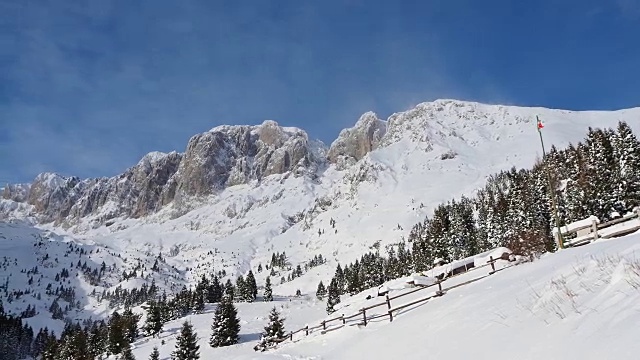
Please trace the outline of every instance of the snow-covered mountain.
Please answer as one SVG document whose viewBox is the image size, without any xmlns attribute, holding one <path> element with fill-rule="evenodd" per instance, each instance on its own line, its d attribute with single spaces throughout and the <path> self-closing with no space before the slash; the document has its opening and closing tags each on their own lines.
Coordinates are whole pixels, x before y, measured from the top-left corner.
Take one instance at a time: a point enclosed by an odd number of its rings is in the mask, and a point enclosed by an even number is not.
<svg viewBox="0 0 640 360">
<path fill-rule="evenodd" d="M 174 292 L 203 275 L 224 270 L 230 279 L 269 261 L 273 253 L 285 251 L 294 268 L 321 253 L 328 262 L 287 283 L 275 282 L 274 292 L 282 296 L 293 295 L 297 289 L 310 295 L 320 280 L 328 281 L 337 263 L 353 261 L 377 242 L 383 245 L 400 242 L 415 223 L 422 221 L 435 205 L 463 194 L 470 194 L 483 185 L 487 176 L 510 167 L 530 167 L 542 155 L 536 127 L 536 115 L 544 122 L 545 145 L 563 147 L 584 138 L 588 127 L 615 127 L 618 121 L 626 121 L 636 131 L 640 130 L 640 108 L 615 111 L 573 111 L 493 105 L 447 100 L 424 103 L 383 120 L 372 113 L 365 113 L 352 128 L 343 130 L 330 147 L 311 139 L 302 129 L 281 127 L 271 120 L 256 126 L 220 126 L 191 138 L 184 153 L 150 153 L 122 174 L 111 178 L 82 179 L 49 173 L 38 175 L 31 184 L 5 185 L 0 202 L 0 245 L 3 249 L 0 282 L 6 310 L 18 313 L 35 304 L 44 315 L 57 295 L 46 292 L 47 285 L 64 269 L 71 272 L 66 283 L 77 291 L 70 317 L 103 316 L 108 310 L 95 294 L 118 287 L 133 289 L 154 281 L 161 288 Z M 28 284 L 31 293 L 7 303 L 9 293 L 25 290 L 27 272 L 38 265 L 40 285 Z M 107 269 L 99 281 L 88 281 L 84 272 L 101 268 L 104 260 Z M 160 255 L 164 271 L 150 271 Z M 267 273 L 256 274 L 259 285 L 263 283 Z"/>
</svg>

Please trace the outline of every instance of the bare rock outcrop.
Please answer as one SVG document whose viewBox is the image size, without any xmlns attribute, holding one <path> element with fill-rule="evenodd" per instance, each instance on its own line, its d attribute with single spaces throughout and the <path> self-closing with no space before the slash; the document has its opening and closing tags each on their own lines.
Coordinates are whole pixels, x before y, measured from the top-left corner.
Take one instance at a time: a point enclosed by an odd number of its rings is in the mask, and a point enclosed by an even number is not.
<svg viewBox="0 0 640 360">
<path fill-rule="evenodd" d="M 298 175 L 323 160 L 315 153 L 306 133 L 302 130 L 295 128 L 283 128 L 273 121 L 266 121 L 257 126 L 222 126 L 214 128 L 209 132 L 197 135 L 191 138 L 178 172 L 177 196 L 187 195 L 192 196 L 206 195 L 226 187 L 244 183 L 267 176 L 291 171 Z"/>
<path fill-rule="evenodd" d="M 156 152 L 147 154 L 134 166 L 117 176 L 82 180 L 76 177 L 65 177 L 51 173 L 39 174 L 30 185 L 7 185 L 2 193 L 2 198 L 13 202 L 30 204 L 39 222 L 53 222 L 71 225 L 81 218 L 92 217 L 94 224 L 101 224 L 115 217 L 141 217 L 154 213 L 164 206 L 185 196 L 204 196 L 227 187 L 261 179 L 266 176 L 290 172 L 295 176 L 314 172 L 317 165 L 325 161 L 322 145 L 309 140 L 305 132 L 296 128 L 283 128 L 273 121 L 266 121 L 258 126 L 221 126 L 191 138 L 184 154 L 173 152 L 167 154 Z M 16 206 L 3 206 L 8 212 Z"/>
<path fill-rule="evenodd" d="M 332 143 L 328 153 L 328 157 L 329 161 L 341 167 L 352 164 L 363 158 L 366 154 L 378 147 L 382 138 L 386 134 L 387 125 L 385 121 L 378 119 L 375 113 L 371 112 L 364 113 L 352 128 L 342 130 L 338 138 Z"/>
</svg>

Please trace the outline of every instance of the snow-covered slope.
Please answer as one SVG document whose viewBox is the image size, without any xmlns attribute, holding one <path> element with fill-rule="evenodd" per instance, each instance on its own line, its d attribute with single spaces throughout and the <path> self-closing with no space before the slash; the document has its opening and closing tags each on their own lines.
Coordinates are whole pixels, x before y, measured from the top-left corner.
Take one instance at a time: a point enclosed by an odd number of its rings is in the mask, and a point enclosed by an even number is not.
<svg viewBox="0 0 640 360">
<path fill-rule="evenodd" d="M 72 316 L 97 316 L 105 311 L 105 302 L 98 303 L 90 293 L 119 286 L 138 287 L 154 280 L 159 287 L 172 291 L 193 283 L 201 275 L 225 270 L 229 279 L 270 261 L 272 253 L 285 251 L 293 267 L 322 254 L 328 264 L 313 268 L 302 277 L 280 285 L 279 278 L 288 274 L 282 270 L 274 279 L 276 295 L 291 296 L 298 289 L 307 294 L 313 293 L 319 280 L 328 281 L 337 263 L 351 262 L 378 241 L 383 245 L 401 241 L 416 222 L 420 221 L 439 203 L 464 194 L 470 194 L 483 184 L 488 175 L 512 167 L 529 167 L 542 155 L 534 121 L 537 114 L 545 122 L 544 135 L 547 146 L 563 147 L 584 137 L 588 127 L 614 127 L 620 119 L 639 131 L 640 108 L 610 112 L 584 112 L 491 105 L 440 99 L 394 115 L 384 121 L 369 112 L 353 128 L 343 132 L 330 148 L 312 140 L 300 129 L 280 127 L 270 120 L 258 126 L 222 126 L 192 137 L 184 153 L 151 153 L 122 175 L 107 179 L 84 180 L 43 173 L 30 186 L 6 187 L 0 205 L 0 220 L 26 220 L 19 232 L 0 227 L 0 243 L 22 248 L 1 253 L 8 259 L 0 270 L 0 279 L 26 272 L 43 261 L 29 254 L 35 234 L 45 232 L 55 239 L 66 239 L 88 249 L 102 249 L 98 254 L 72 259 L 110 265 L 108 275 L 97 285 L 78 285 L 86 299 L 80 305 L 83 311 Z M 166 261 L 166 272 L 148 272 L 160 253 Z M 24 288 L 24 282 L 10 281 L 3 298 L 9 292 Z M 6 307 L 19 313 L 29 304 L 25 300 Z M 54 297 L 49 297 L 38 306 L 38 311 L 46 312 Z M 120 274 L 137 269 L 136 278 L 122 281 Z M 256 274 L 258 284 L 263 284 L 267 273 Z"/>
<path fill-rule="evenodd" d="M 215 349 L 208 346 L 212 312 L 187 317 L 198 333 L 201 358 L 248 359 L 426 359 L 433 358 L 455 360 L 472 359 L 636 359 L 640 349 L 637 339 L 640 317 L 640 233 L 613 240 L 601 240 L 593 244 L 549 254 L 538 260 L 506 269 L 476 282 L 450 290 L 445 295 L 398 312 L 391 324 L 387 317 L 369 322 L 367 327 L 349 326 L 324 334 L 315 332 L 306 337 L 300 334 L 271 351 L 256 353 L 252 350 L 267 320 L 265 315 L 274 304 L 286 317 L 285 325 L 286 331 L 294 331 L 307 325 L 315 326 L 325 318 L 324 303 L 304 298 L 279 298 L 273 303 L 239 304 L 239 315 L 243 320 L 240 345 Z M 169 356 L 175 345 L 175 336 L 183 319 L 166 325 L 167 331 L 158 339 L 144 339 L 133 344 L 135 357 L 147 358 L 155 345 L 159 348 L 161 356 Z M 348 315 L 373 302 L 381 302 L 380 298 L 366 299 L 368 291 L 345 299 L 341 305 L 349 305 L 338 310 Z M 480 270 L 464 275 L 470 278 L 482 276 L 488 271 Z M 397 299 L 398 305 L 408 301 Z"/>
</svg>

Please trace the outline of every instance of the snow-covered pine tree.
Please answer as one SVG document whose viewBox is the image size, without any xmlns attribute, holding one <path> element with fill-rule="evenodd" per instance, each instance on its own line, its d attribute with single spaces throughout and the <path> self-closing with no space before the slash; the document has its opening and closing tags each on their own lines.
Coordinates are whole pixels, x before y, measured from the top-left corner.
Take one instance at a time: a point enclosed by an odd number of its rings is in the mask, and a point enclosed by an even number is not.
<svg viewBox="0 0 640 360">
<path fill-rule="evenodd" d="M 634 134 L 628 124 L 624 122 L 619 122 L 616 134 L 613 141 L 614 147 L 614 156 L 617 160 L 620 174 L 620 182 L 617 184 L 615 192 L 617 208 L 624 212 L 632 210 L 635 206 L 640 206 L 640 142 Z"/>
<path fill-rule="evenodd" d="M 42 353 L 42 355 L 41 359 L 44 360 L 56 360 L 58 353 L 59 348 L 58 343 L 53 333 L 52 332 L 52 336 L 50 336 L 45 345 L 45 347 Z"/>
<path fill-rule="evenodd" d="M 317 288 L 316 295 L 316 296 L 318 300 L 322 300 L 327 293 L 327 291 L 322 281 L 320 281 Z"/>
<path fill-rule="evenodd" d="M 273 301 L 272 288 L 270 277 L 268 276 L 266 279 L 264 291 L 263 299 L 266 303 L 267 302 Z"/>
<path fill-rule="evenodd" d="M 215 311 L 212 327 L 212 334 L 209 343 L 211 347 L 220 347 L 232 345 L 237 343 L 239 339 L 240 325 L 237 315 L 237 310 L 234 305 L 229 292 L 226 292 Z"/>
<path fill-rule="evenodd" d="M 199 292 L 197 291 L 193 293 L 194 300 L 193 298 L 193 311 L 197 314 L 198 314 L 202 313 L 205 307 L 205 296 L 203 292 Z"/>
<path fill-rule="evenodd" d="M 328 314 L 335 312 L 334 306 L 340 303 L 340 297 L 336 278 L 334 277 L 331 281 L 329 286 L 328 289 L 328 294 L 327 305 L 326 310 Z"/>
<path fill-rule="evenodd" d="M 218 275 L 214 275 L 210 283 L 208 288 L 206 300 L 210 303 L 215 303 L 219 302 L 222 297 L 223 293 L 223 288 L 217 276 Z"/>
<path fill-rule="evenodd" d="M 227 280 L 224 287 L 222 296 L 220 300 L 220 302 L 223 296 L 228 294 L 232 302 L 235 298 L 236 294 L 236 289 L 230 279 L 227 279 Z"/>
<path fill-rule="evenodd" d="M 254 275 L 250 269 L 245 280 L 246 292 L 245 297 L 246 295 L 246 301 L 251 302 L 252 302 L 256 299 L 257 295 L 257 284 Z"/>
<path fill-rule="evenodd" d="M 145 331 L 147 335 L 154 337 L 162 331 L 163 324 L 161 308 L 157 302 L 152 300 L 153 301 L 149 301 L 149 305 L 147 309 L 147 318 L 145 324 Z"/>
<path fill-rule="evenodd" d="M 339 295 L 341 295 L 345 293 L 346 289 L 346 280 L 344 274 L 344 272 L 340 264 L 338 264 L 335 272 L 334 277 L 336 280 L 336 287 Z"/>
<path fill-rule="evenodd" d="M 271 346 L 277 343 L 278 340 L 284 338 L 284 318 L 281 318 L 279 313 L 275 307 L 273 307 L 270 312 L 269 317 L 269 323 L 264 329 L 261 339 L 258 344 L 254 348 L 254 350 L 258 351 L 264 351 Z"/>
<path fill-rule="evenodd" d="M 613 131 L 589 128 L 586 144 L 588 149 L 587 156 L 587 168 L 590 186 L 590 190 L 586 197 L 590 215 L 595 215 L 602 221 L 606 221 L 610 219 L 616 203 L 615 194 L 615 189 L 620 180 L 620 176 L 611 141 L 613 137 Z"/>
<path fill-rule="evenodd" d="M 176 339 L 176 343 L 174 352 L 172 352 L 171 356 L 173 360 L 196 360 L 200 358 L 199 351 L 199 345 L 197 345 L 197 334 L 194 330 L 192 325 L 186 320 L 182 325 L 181 331 L 179 335 Z"/>
<path fill-rule="evenodd" d="M 450 218 L 449 210 L 443 203 L 435 209 L 433 216 L 425 227 L 426 229 L 427 238 L 431 240 L 432 255 L 436 258 L 440 258 L 447 262 L 451 261 L 450 251 L 451 253 Z"/>
<path fill-rule="evenodd" d="M 346 284 L 346 290 L 349 294 L 353 295 L 361 291 L 363 285 L 361 277 L 360 270 L 361 264 L 359 260 L 357 260 L 350 266 L 346 266 L 344 271 Z"/>
<path fill-rule="evenodd" d="M 109 321 L 109 330 L 108 332 L 109 336 L 109 340 L 108 349 L 110 353 L 115 354 L 119 354 L 122 350 L 128 343 L 124 326 L 124 322 L 122 321 L 122 317 L 116 310 L 112 315 Z"/>
<path fill-rule="evenodd" d="M 387 256 L 384 263 L 384 271 L 385 281 L 399 277 L 399 270 L 398 261 L 395 250 L 393 246 L 390 246 L 387 251 Z"/>
<path fill-rule="evenodd" d="M 123 326 L 125 331 L 126 338 L 129 343 L 133 342 L 139 336 L 138 329 L 138 322 L 141 317 L 139 314 L 134 314 L 131 309 L 132 308 L 127 307 L 122 315 Z"/>
<path fill-rule="evenodd" d="M 587 194 L 592 193 L 590 180 L 588 174 L 586 159 L 587 150 L 586 145 L 579 143 L 577 147 L 570 146 L 567 152 L 567 162 L 565 167 L 566 173 L 567 183 L 563 193 L 562 199 L 565 206 L 564 212 L 566 213 L 565 220 L 567 223 L 582 219 L 590 215 L 587 205 Z M 551 199 L 548 199 L 548 205 L 551 209 Z"/>
<path fill-rule="evenodd" d="M 405 247 L 404 241 L 398 245 L 398 271 L 397 269 L 398 275 L 396 276 L 402 276 L 407 275 L 411 273 L 413 269 L 413 265 L 412 258 L 410 251 Z"/>
<path fill-rule="evenodd" d="M 126 344 L 122 349 L 119 359 L 120 360 L 135 360 L 135 357 L 132 352 L 131 347 L 129 343 L 126 343 Z M 78 358 L 77 358 L 75 359 L 80 359 Z"/>
<path fill-rule="evenodd" d="M 150 355 L 149 360 L 159 360 L 159 352 L 157 347 L 158 346 L 154 347 L 152 353 Z"/>
<path fill-rule="evenodd" d="M 236 287 L 237 293 L 235 294 L 237 299 L 240 301 L 249 301 L 250 296 L 249 295 L 249 290 L 247 284 L 243 275 L 239 275 L 236 280 Z"/>
</svg>

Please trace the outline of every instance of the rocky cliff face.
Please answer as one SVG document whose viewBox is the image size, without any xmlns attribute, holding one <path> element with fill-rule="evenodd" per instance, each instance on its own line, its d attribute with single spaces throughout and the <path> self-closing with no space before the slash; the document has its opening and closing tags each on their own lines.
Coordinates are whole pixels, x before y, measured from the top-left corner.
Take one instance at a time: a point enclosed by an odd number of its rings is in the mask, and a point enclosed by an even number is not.
<svg viewBox="0 0 640 360">
<path fill-rule="evenodd" d="M 29 195 L 30 184 L 7 184 L 4 188 L 1 194 L 0 198 L 17 202 L 22 202 L 26 201 Z"/>
<path fill-rule="evenodd" d="M 338 138 L 332 144 L 328 153 L 328 160 L 342 168 L 351 165 L 361 159 L 368 153 L 378 147 L 387 130 L 387 125 L 385 121 L 378 119 L 376 115 L 372 112 L 367 112 L 361 116 L 354 127 L 342 130 Z"/>
<path fill-rule="evenodd" d="M 93 215 L 97 224 L 101 224 L 114 217 L 140 217 L 148 215 L 174 201 L 188 197 L 208 195 L 230 186 L 246 183 L 269 175 L 290 172 L 295 176 L 315 172 L 317 166 L 325 161 L 322 144 L 309 140 L 305 132 L 296 128 L 283 128 L 273 121 L 266 121 L 259 126 L 221 126 L 191 138 L 184 154 L 173 152 L 168 154 L 156 152 L 148 154 L 135 165 L 117 177 L 81 180 L 75 177 L 65 177 L 50 173 L 39 174 L 30 186 L 8 185 L 3 191 L 2 198 L 13 202 L 29 204 L 39 221 L 71 224 L 81 218 Z"/>
<path fill-rule="evenodd" d="M 217 190 L 274 174 L 279 174 L 291 171 L 298 175 L 308 170 L 313 171 L 313 166 L 323 161 L 320 155 L 313 150 L 314 146 L 304 131 L 296 128 L 283 128 L 273 121 L 265 121 L 261 126 L 222 126 L 214 128 L 209 132 L 197 135 L 191 138 L 178 172 L 177 196 L 196 196 L 209 194 Z"/>
</svg>

